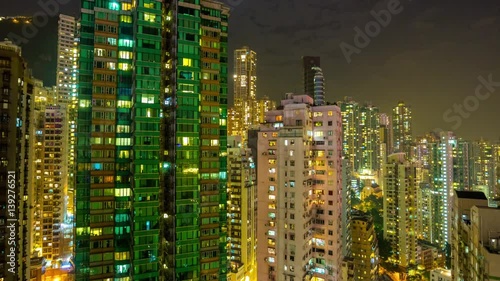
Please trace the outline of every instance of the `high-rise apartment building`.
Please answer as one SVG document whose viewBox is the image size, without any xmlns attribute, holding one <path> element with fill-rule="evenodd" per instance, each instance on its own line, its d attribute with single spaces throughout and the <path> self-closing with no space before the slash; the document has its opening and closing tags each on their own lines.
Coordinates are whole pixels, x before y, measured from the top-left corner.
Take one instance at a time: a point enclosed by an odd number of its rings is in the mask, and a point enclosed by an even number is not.
<svg viewBox="0 0 500 281">
<path fill-rule="evenodd" d="M 352 242 L 351 227 L 351 219 L 352 199 L 352 183 L 350 179 L 352 178 L 352 171 L 349 160 L 342 158 L 342 212 L 341 218 L 342 222 L 341 229 L 342 227 L 342 243 L 341 241 L 342 249 L 342 255 L 345 257 L 350 257 L 351 255 Z"/>
<path fill-rule="evenodd" d="M 392 139 L 392 124 L 391 117 L 384 113 L 379 113 L 380 133 L 379 132 L 380 139 L 380 162 L 379 167 L 381 167 L 385 164 L 387 156 L 392 154 L 393 148 L 394 143 Z"/>
<path fill-rule="evenodd" d="M 240 112 L 233 107 L 232 108 L 228 108 L 227 129 L 228 127 L 228 136 L 237 136 L 241 135 L 243 131 L 242 127 L 241 118 Z"/>
<path fill-rule="evenodd" d="M 453 192 L 453 179 L 454 163 L 453 152 L 457 146 L 457 142 L 456 138 L 452 132 L 440 132 L 438 137 L 435 142 L 431 145 L 430 179 L 435 195 L 436 202 L 434 202 L 433 215 L 433 241 L 429 242 L 439 245 L 444 249 L 446 245 L 450 243 L 451 239 L 450 233 L 451 225 L 451 212 Z"/>
<path fill-rule="evenodd" d="M 228 137 L 228 203 L 227 207 L 228 213 L 228 236 L 229 250 L 228 255 L 230 270 L 228 276 L 228 281 L 252 280 L 256 280 L 257 271 L 256 262 L 256 237 L 257 233 L 256 222 L 256 207 L 257 201 L 256 178 L 256 168 L 251 149 L 242 147 L 242 139 L 239 135 L 238 137 Z"/>
<path fill-rule="evenodd" d="M 66 196 L 68 189 L 68 159 L 69 153 L 68 144 L 69 129 L 68 114 L 68 108 L 63 105 L 49 105 L 45 107 L 43 119 L 43 127 L 40 132 L 43 137 L 42 145 L 43 157 L 41 160 L 41 170 L 42 184 L 41 203 L 42 251 L 42 256 L 46 259 L 49 264 L 60 258 L 69 258 L 72 253 L 63 253 L 64 243 L 63 243 L 65 223 L 65 219 L 68 204 Z"/>
<path fill-rule="evenodd" d="M 58 21 L 57 63 L 56 78 L 56 82 L 57 100 L 50 104 L 57 105 L 61 104 L 66 106 L 67 114 L 64 121 L 68 123 L 68 129 L 64 133 L 68 135 L 65 136 L 67 147 L 64 154 L 67 159 L 64 163 L 67 167 L 65 172 L 62 176 L 67 179 L 67 186 L 63 195 L 68 203 L 64 206 L 66 207 L 63 216 L 63 220 L 66 226 L 73 226 L 75 182 L 75 175 L 76 165 L 75 160 L 76 156 L 75 152 L 76 146 L 76 129 L 78 102 L 78 58 L 79 30 L 80 22 L 71 16 L 60 14 Z M 68 247 L 72 240 L 71 234 L 73 231 L 71 227 L 67 227 L 62 231 L 67 233 L 62 235 L 67 238 L 63 242 L 63 247 Z"/>
<path fill-rule="evenodd" d="M 44 202 L 50 201 L 44 198 L 44 192 L 50 190 L 49 188 L 45 189 L 46 180 L 44 175 L 45 165 L 45 159 L 50 159 L 50 152 L 45 158 L 45 137 L 44 133 L 45 129 L 46 111 L 47 106 L 54 104 L 57 100 L 57 93 L 55 89 L 43 87 L 43 81 L 37 81 L 33 79 L 34 85 L 34 102 L 35 110 L 33 119 L 34 131 L 32 141 L 33 148 L 31 154 L 33 158 L 32 165 L 32 196 L 30 196 L 30 204 L 32 207 L 30 211 L 31 221 L 31 228 L 29 231 L 31 238 L 31 249 L 33 256 L 31 260 L 31 268 L 30 273 L 31 281 L 40 281 L 47 265 L 55 265 L 51 260 L 49 264 L 43 254 L 44 233 L 49 233 L 52 228 L 44 229 L 44 217 L 43 212 L 46 207 L 50 213 L 54 212 L 50 205 L 44 206 Z M 61 240 L 63 253 L 72 254 L 72 234 L 71 232 L 68 241 L 64 241 L 64 235 Z M 65 211 L 69 211 L 70 207 L 68 205 Z M 58 192 L 62 189 L 57 188 Z"/>
<path fill-rule="evenodd" d="M 314 91 L 313 93 L 314 105 L 318 106 L 325 105 L 325 84 L 323 72 L 321 68 L 319 67 L 314 67 L 311 69 L 315 71 L 315 73 L 313 78 L 314 84 Z"/>
<path fill-rule="evenodd" d="M 429 183 L 424 182 L 420 184 L 420 186 L 417 192 L 417 205 L 419 210 L 417 220 L 417 227 L 418 239 L 430 242 L 436 240 L 435 234 L 434 219 L 436 215 L 434 213 L 436 209 L 435 205 L 437 204 L 437 194 Z"/>
<path fill-rule="evenodd" d="M 272 101 L 268 96 L 263 96 L 263 97 L 257 100 L 257 124 L 260 124 L 265 122 L 265 115 L 268 111 L 276 109 L 276 103 L 273 99 Z"/>
<path fill-rule="evenodd" d="M 378 280 L 379 260 L 378 243 L 375 231 L 373 220 L 369 215 L 356 210 L 354 210 L 352 216 L 351 224 L 352 234 L 352 255 L 354 266 L 354 280 L 365 280 L 374 281 Z"/>
<path fill-rule="evenodd" d="M 241 130 L 239 134 L 244 136 L 244 144 L 247 130 L 252 127 L 254 128 L 259 124 L 258 119 L 258 110 L 256 94 L 257 86 L 257 53 L 246 46 L 234 51 L 234 107 L 238 113 L 235 115 L 240 117 L 234 120 L 239 123 Z"/>
<path fill-rule="evenodd" d="M 131 280 L 157 280 L 159 274 L 160 240 L 160 177 L 159 168 L 161 105 L 160 97 L 163 93 L 160 73 L 164 67 L 162 60 L 162 3 L 155 1 L 84 1 L 82 2 L 81 17 L 77 135 L 77 155 L 75 223 L 75 280 L 99 280 L 106 279 Z"/>
<path fill-rule="evenodd" d="M 359 134 L 360 138 L 360 166 L 358 170 L 378 171 L 380 167 L 380 136 L 379 109 L 370 104 L 366 104 L 360 108 L 359 117 L 359 122 L 360 130 Z"/>
<path fill-rule="evenodd" d="M 343 101 L 339 102 L 340 107 L 342 116 L 343 136 L 343 156 L 350 161 L 350 166 L 353 172 L 356 172 L 360 164 L 360 158 L 359 145 L 360 139 L 359 130 L 360 116 L 359 118 L 360 107 L 357 102 L 353 101 L 351 97 L 345 97 Z"/>
<path fill-rule="evenodd" d="M 496 280 L 500 279 L 500 269 L 498 266 L 500 263 L 500 209 L 488 207 L 488 201 L 484 193 L 475 191 L 455 191 L 453 214 L 452 256 L 452 281 L 461 281 L 476 280 L 481 281 Z"/>
<path fill-rule="evenodd" d="M 26 64 L 21 53 L 21 48 L 8 41 L 0 42 L 0 94 L 1 98 L 0 115 L 0 183 L 2 190 L 0 197 L 0 219 L 4 222 L 0 227 L 0 243 L 1 247 L 0 264 L 0 279 L 8 281 L 13 280 L 30 281 L 30 259 L 32 251 L 30 233 L 32 222 L 29 208 L 31 195 L 33 197 L 31 166 L 33 160 L 32 147 L 32 139 L 34 131 L 34 125 L 32 121 L 35 113 L 33 91 L 35 87 L 29 76 Z"/>
<path fill-rule="evenodd" d="M 321 67 L 320 58 L 321 57 L 313 56 L 303 56 L 302 58 L 303 78 L 304 94 L 308 95 L 313 98 L 314 98 L 314 87 L 315 89 L 314 77 L 316 74 L 316 70 L 312 69 L 315 67 Z"/>
<path fill-rule="evenodd" d="M 454 147 L 453 154 L 453 188 L 462 191 L 471 190 L 470 164 L 470 142 L 464 140 L 460 138 L 457 138 L 456 146 Z"/>
<path fill-rule="evenodd" d="M 488 141 L 482 140 L 470 142 L 469 151 L 470 162 L 469 163 L 470 180 L 471 188 L 474 190 L 483 190 L 487 191 L 486 194 L 489 199 L 498 197 L 500 194 L 496 188 L 497 184 L 496 177 L 496 167 L 497 165 L 495 155 L 495 145 Z"/>
<path fill-rule="evenodd" d="M 77 60 L 78 56 L 76 37 L 77 35 L 77 23 L 74 17 L 66 15 L 60 14 L 58 22 L 58 34 L 57 57 L 57 63 L 56 84 L 59 103 L 63 103 L 70 104 L 76 101 L 77 93 L 77 84 L 78 64 Z"/>
<path fill-rule="evenodd" d="M 34 89 L 35 95 L 34 97 L 35 107 L 34 117 L 32 121 L 35 129 L 33 141 L 32 140 L 33 147 L 32 151 L 33 159 L 32 175 L 33 189 L 34 196 L 31 197 L 31 206 L 33 206 L 31 210 L 32 222 L 32 228 L 30 229 L 32 250 L 37 256 L 42 256 L 43 226 L 42 228 L 43 218 L 43 207 L 44 177 L 43 175 L 45 155 L 44 150 L 44 138 L 45 110 L 48 105 L 53 104 L 57 99 L 56 91 L 50 91 L 42 87 L 43 83 L 40 81 L 34 84 L 38 86 Z"/>
<path fill-rule="evenodd" d="M 111 1 L 97 2 L 84 0 L 82 4 L 82 14 L 80 38 L 80 80 L 77 137 L 77 160 L 75 252 L 76 280 L 99 280 L 108 278 L 122 280 L 159 280 L 161 274 L 164 280 L 225 280 L 227 271 L 226 207 L 227 53 L 227 34 L 228 8 L 219 2 L 206 0 L 185 2 L 171 1 Z"/>
<path fill-rule="evenodd" d="M 411 152 L 411 147 L 413 143 L 412 128 L 412 117 L 411 108 L 402 101 L 400 101 L 397 106 L 393 108 L 392 122 L 393 130 L 393 146 L 394 152 L 402 152 L 406 153 L 408 157 L 412 157 Z"/>
<path fill-rule="evenodd" d="M 350 160 L 352 169 L 354 173 L 372 175 L 381 167 L 380 157 L 386 153 L 387 147 L 384 145 L 384 151 L 381 151 L 381 137 L 387 138 L 388 131 L 381 132 L 380 118 L 379 109 L 368 103 L 364 105 L 360 105 L 350 97 L 345 97 L 344 100 L 339 102 L 342 111 L 343 135 L 343 147 L 344 157 Z"/>
<path fill-rule="evenodd" d="M 416 179 L 417 171 L 415 164 L 406 159 L 405 153 L 396 153 L 389 156 L 386 164 L 384 168 L 384 196 L 385 198 L 383 207 L 384 229 L 384 239 L 388 240 L 394 252 L 391 260 L 403 267 L 407 267 L 410 265 L 416 265 L 417 237 L 417 195 L 418 183 Z"/>
<path fill-rule="evenodd" d="M 258 280 L 339 280 L 341 276 L 341 267 L 343 258 L 341 245 L 342 191 L 341 152 L 341 131 L 342 127 L 340 108 L 334 105 L 320 106 L 313 106 L 313 100 L 310 96 L 288 94 L 281 104 L 284 109 L 269 111 L 266 115 L 266 123 L 262 125 L 258 137 L 258 183 L 257 250 Z"/>
<path fill-rule="evenodd" d="M 229 8 L 220 2 L 208 0 L 181 1 L 166 1 L 164 27 L 166 48 L 164 61 L 167 67 L 163 104 L 164 106 L 162 127 L 166 129 L 160 140 L 166 149 L 161 153 L 164 176 L 161 181 L 161 186 L 165 188 L 161 194 L 164 211 L 161 243 L 164 247 L 161 267 L 165 280 L 216 280 L 225 281 L 228 270 L 227 248 L 228 244 L 227 235 L 227 147 L 228 49 L 228 26 Z M 147 192 L 159 190 L 152 189 Z"/>
</svg>

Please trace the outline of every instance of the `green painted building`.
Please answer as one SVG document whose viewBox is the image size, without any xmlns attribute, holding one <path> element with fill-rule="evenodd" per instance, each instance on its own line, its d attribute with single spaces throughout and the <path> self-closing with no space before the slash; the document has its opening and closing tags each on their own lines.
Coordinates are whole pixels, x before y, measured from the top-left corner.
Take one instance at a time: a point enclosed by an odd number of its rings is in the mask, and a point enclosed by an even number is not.
<svg viewBox="0 0 500 281">
<path fill-rule="evenodd" d="M 227 270 L 226 243 L 226 177 L 227 53 L 227 31 L 228 9 L 218 2 L 197 0 L 175 1 L 138 0 L 133 2 L 120 0 L 82 0 L 80 51 L 80 74 L 77 129 L 77 172 L 75 214 L 75 268 L 76 280 L 225 280 Z"/>
</svg>

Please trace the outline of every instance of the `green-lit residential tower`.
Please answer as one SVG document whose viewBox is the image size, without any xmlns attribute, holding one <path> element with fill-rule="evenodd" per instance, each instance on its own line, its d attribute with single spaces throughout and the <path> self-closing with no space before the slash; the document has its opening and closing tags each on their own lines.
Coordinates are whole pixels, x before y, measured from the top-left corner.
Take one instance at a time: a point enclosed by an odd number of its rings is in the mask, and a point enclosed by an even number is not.
<svg viewBox="0 0 500 281">
<path fill-rule="evenodd" d="M 217 2 L 193 0 L 179 1 L 138 0 L 132 2 L 123 0 L 82 0 L 79 101 L 77 128 L 77 173 L 75 227 L 75 254 L 76 280 L 226 280 L 227 266 L 226 216 L 227 54 L 227 27 L 229 8 Z"/>
<path fill-rule="evenodd" d="M 122 0 L 82 0 L 81 21 L 80 70 L 77 127 L 77 165 L 75 231 L 75 269 L 76 280 L 159 280 L 160 236 L 160 199 L 162 187 L 160 183 L 160 149 L 161 99 L 163 92 L 161 75 L 162 68 L 162 43 L 163 1 L 149 0 L 126 1 Z"/>
<path fill-rule="evenodd" d="M 164 280 L 184 281 L 226 280 L 227 268 L 227 217 L 226 213 L 227 197 L 227 65 L 228 58 L 227 43 L 229 8 L 219 2 L 204 0 L 193 0 L 175 1 L 166 1 L 165 30 L 165 64 L 166 68 L 164 98 L 164 115 L 163 156 L 164 215 L 162 239 L 163 251 L 162 264 Z"/>
</svg>

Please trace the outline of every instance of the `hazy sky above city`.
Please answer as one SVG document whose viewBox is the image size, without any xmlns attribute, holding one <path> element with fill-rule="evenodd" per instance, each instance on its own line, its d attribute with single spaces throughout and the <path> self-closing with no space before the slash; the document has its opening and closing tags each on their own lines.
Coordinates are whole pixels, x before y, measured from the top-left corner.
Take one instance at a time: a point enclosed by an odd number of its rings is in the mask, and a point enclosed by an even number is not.
<svg viewBox="0 0 500 281">
<path fill-rule="evenodd" d="M 320 56 L 326 82 L 327 100 L 335 101 L 349 95 L 359 102 L 370 101 L 387 113 L 400 99 L 412 106 L 415 134 L 421 134 L 435 128 L 450 130 L 455 128 L 458 135 L 468 139 L 483 137 L 493 140 L 499 140 L 500 130 L 497 124 L 500 119 L 500 83 L 491 83 L 479 89 L 483 101 L 474 97 L 480 76 L 500 82 L 500 68 L 498 52 L 500 48 L 500 2 L 496 0 L 467 1 L 463 0 L 391 0 L 225 0 L 232 8 L 230 23 L 230 51 L 247 44 L 258 53 L 258 96 L 267 95 L 278 101 L 287 92 L 302 92 L 301 55 Z M 375 19 L 370 11 L 380 12 L 390 7 L 400 12 L 393 13 L 386 27 L 381 27 L 366 46 L 358 45 L 357 53 L 352 54 L 349 64 L 340 47 L 342 41 L 354 47 L 355 27 L 365 30 L 366 25 Z M 0 15 L 24 14 L 31 15 L 41 9 L 35 0 L 18 0 L 0 2 Z M 62 12 L 77 15 L 80 1 L 70 0 L 68 4 L 60 6 Z M 462 104 L 469 103 L 461 114 L 455 113 L 454 104 Z"/>
</svg>

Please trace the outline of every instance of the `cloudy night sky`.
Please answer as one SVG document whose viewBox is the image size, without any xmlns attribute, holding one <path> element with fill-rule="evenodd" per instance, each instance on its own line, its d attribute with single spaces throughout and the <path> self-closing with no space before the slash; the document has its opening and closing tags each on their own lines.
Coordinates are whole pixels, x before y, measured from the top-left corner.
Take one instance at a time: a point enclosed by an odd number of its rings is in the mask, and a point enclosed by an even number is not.
<svg viewBox="0 0 500 281">
<path fill-rule="evenodd" d="M 500 66 L 498 52 L 500 48 L 500 2 L 496 0 L 467 1 L 463 0 L 400 0 L 401 13 L 393 15 L 388 27 L 382 27 L 379 34 L 371 39 L 369 44 L 351 57 L 351 63 L 347 62 L 339 46 L 343 42 L 354 46 L 355 27 L 365 30 L 365 25 L 374 19 L 370 11 L 387 10 L 388 0 L 225 0 L 232 8 L 230 24 L 230 57 L 235 48 L 248 45 L 258 53 L 258 96 L 267 95 L 278 101 L 287 92 L 302 92 L 301 55 L 320 56 L 326 82 L 327 100 L 332 101 L 340 100 L 345 96 L 351 96 L 359 102 L 370 101 L 387 113 L 401 99 L 413 107 L 414 134 L 418 135 L 436 128 L 451 130 L 455 122 L 446 122 L 442 115 L 456 104 L 463 104 L 465 100 L 471 101 L 479 82 L 478 77 L 499 81 L 498 85 L 489 88 L 495 90 L 486 100 L 480 101 L 477 110 L 467 113 L 469 118 L 460 118 L 463 122 L 456 131 L 459 136 L 469 139 L 486 138 L 492 140 L 499 140 L 500 130 L 496 122 L 500 121 Z M 0 15 L 31 15 L 40 9 L 37 0 L 17 0 L 0 2 Z M 61 5 L 61 12 L 77 16 L 80 3 L 76 0 L 70 0 L 69 4 Z M 484 86 L 480 93 L 486 95 L 488 91 Z M 459 116 L 452 112 L 448 117 Z M 45 80 L 46 85 L 54 84 Z"/>
</svg>

